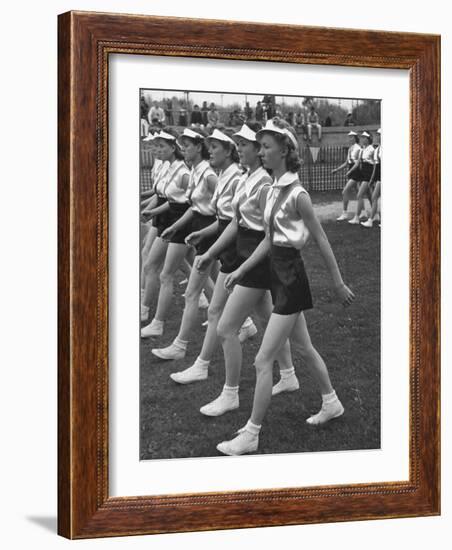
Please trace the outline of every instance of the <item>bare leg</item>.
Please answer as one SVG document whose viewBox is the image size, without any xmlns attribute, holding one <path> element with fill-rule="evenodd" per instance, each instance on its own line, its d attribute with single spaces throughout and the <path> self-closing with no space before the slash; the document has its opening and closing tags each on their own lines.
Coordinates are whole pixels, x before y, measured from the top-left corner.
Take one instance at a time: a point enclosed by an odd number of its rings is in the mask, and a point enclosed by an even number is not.
<svg viewBox="0 0 452 550">
<path fill-rule="evenodd" d="M 200 358 L 205 361 L 210 361 L 216 346 L 218 338 L 217 335 L 217 326 L 223 311 L 229 295 L 228 291 L 224 287 L 224 281 L 227 275 L 221 272 L 220 272 L 217 278 L 213 294 L 208 311 L 208 325 L 199 357 Z"/>
<path fill-rule="evenodd" d="M 186 244 L 170 243 L 168 247 L 163 268 L 160 274 L 160 289 L 155 319 L 162 321 L 166 320 L 167 314 L 172 302 L 174 286 L 174 278 L 178 269 L 183 263 L 186 252 Z"/>
<path fill-rule="evenodd" d="M 141 271 L 141 288 L 145 288 L 146 271 L 147 263 L 149 259 L 149 256 L 152 245 L 157 235 L 157 228 L 151 226 L 147 234 L 146 235 L 141 255 L 142 266 Z"/>
<path fill-rule="evenodd" d="M 343 200 L 343 211 L 345 212 L 347 211 L 349 202 L 351 197 L 351 193 L 355 187 L 356 185 L 356 181 L 352 179 L 349 179 L 346 184 L 342 192 Z"/>
<path fill-rule="evenodd" d="M 143 298 L 143 304 L 149 306 L 156 291 L 159 279 L 158 276 L 163 264 L 168 246 L 168 243 L 157 236 L 153 241 L 149 255 L 149 257 L 144 270 L 145 274 L 145 290 Z"/>
</svg>

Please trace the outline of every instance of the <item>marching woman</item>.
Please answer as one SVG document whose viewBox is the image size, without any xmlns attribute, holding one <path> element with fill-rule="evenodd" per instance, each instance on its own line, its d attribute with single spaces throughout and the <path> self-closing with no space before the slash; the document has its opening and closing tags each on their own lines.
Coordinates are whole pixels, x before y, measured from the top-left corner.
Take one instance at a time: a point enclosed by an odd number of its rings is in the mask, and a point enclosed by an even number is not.
<svg viewBox="0 0 452 550">
<path fill-rule="evenodd" d="M 216 214 L 213 218 L 213 222 L 208 225 L 193 224 L 194 231 L 187 237 L 187 242 L 196 246 L 195 267 L 198 257 L 206 252 L 217 238 L 224 232 L 233 218 L 232 201 L 237 191 L 237 186 L 242 174 L 238 165 L 238 157 L 234 141 L 227 135 L 215 129 L 211 136 L 207 137 L 205 141 L 209 148 L 211 166 L 219 171 L 218 183 L 209 206 Z M 214 291 L 208 311 L 208 324 L 201 355 L 193 365 L 208 365 L 217 343 L 216 327 L 228 295 L 224 287 L 224 280 L 227 274 L 233 271 L 236 266 L 235 247 L 233 243 L 220 254 L 221 269 L 217 276 Z M 190 334 L 197 317 L 196 310 L 192 305 L 196 302 L 200 287 L 204 283 L 205 273 L 209 274 L 214 262 L 212 258 L 203 272 L 199 271 L 194 267 L 191 272 L 185 295 L 186 303 L 178 335 L 169 347 L 153 349 L 152 353 L 162 359 L 170 360 L 184 358 Z M 192 198 L 194 208 L 197 194 L 193 191 Z"/>
<path fill-rule="evenodd" d="M 249 168 L 242 178 L 239 191 L 233 203 L 235 216 L 229 227 L 210 249 L 197 260 L 196 267 L 201 270 L 226 247 L 233 238 L 236 248 L 237 264 L 244 262 L 253 252 L 265 236 L 263 225 L 263 214 L 266 197 L 271 185 L 271 178 L 263 167 L 259 154 L 260 147 L 255 132 L 261 128 L 260 124 L 247 123 L 233 136 L 236 141 L 241 164 Z M 224 351 L 226 375 L 225 384 L 219 397 L 201 408 L 201 413 L 210 416 L 217 416 L 239 407 L 239 398 L 238 393 L 242 360 L 242 352 L 238 332 L 246 316 L 255 310 L 265 324 L 271 315 L 270 278 L 270 263 L 267 257 L 244 276 L 234 288 L 227 301 L 219 322 L 217 329 Z M 276 357 L 280 367 L 281 379 L 273 389 L 273 394 L 295 390 L 300 387 L 295 374 L 290 352 L 290 346 L 287 341 Z M 179 373 L 170 376 L 175 380 L 182 383 L 207 378 L 207 366 L 198 365 Z"/>
<path fill-rule="evenodd" d="M 372 204 L 371 213 L 369 218 L 366 222 L 362 222 L 363 227 L 373 227 L 373 222 L 379 220 L 379 215 L 377 212 L 378 204 L 378 200 L 381 194 L 381 143 L 379 143 L 374 152 L 374 169 L 369 185 L 375 184 L 372 195 Z M 379 141 L 381 141 L 381 129 L 378 129 L 377 132 L 379 136 Z"/>
<path fill-rule="evenodd" d="M 310 425 L 319 425 L 343 414 L 344 409 L 332 386 L 326 366 L 320 355 L 312 345 L 303 312 L 313 307 L 309 284 L 300 252 L 310 234 L 317 244 L 330 274 L 338 297 L 344 305 L 350 304 L 355 297 L 343 281 L 333 253 L 323 229 L 315 215 L 309 195 L 299 182 L 297 175 L 300 165 L 297 142 L 294 133 L 279 121 L 272 120 L 257 135 L 261 145 L 261 153 L 264 167 L 272 170 L 274 182 L 268 194 L 264 215 L 266 235 L 254 252 L 239 268 L 226 279 L 226 285 L 231 288 L 248 272 L 262 261 L 270 252 L 271 276 L 271 289 L 274 306 L 255 363 L 257 376 L 252 413 L 249 420 L 234 439 L 218 444 L 217 449 L 226 455 L 238 455 L 256 451 L 262 422 L 270 402 L 272 393 L 272 373 L 273 363 L 282 345 L 289 338 L 294 349 L 299 352 L 308 369 L 312 372 L 322 395 L 322 406 L 319 412 L 306 420 Z"/>
<path fill-rule="evenodd" d="M 373 139 L 371 134 L 364 130 L 361 134 L 361 138 L 363 141 L 363 147 L 360 153 L 360 158 L 356 165 L 360 178 L 360 183 L 357 198 L 357 203 L 355 216 L 347 223 L 358 225 L 360 224 L 360 215 L 364 207 L 364 197 L 367 196 L 372 206 L 372 197 L 369 184 L 373 172 L 374 164 L 374 148 L 372 144 Z"/>
<path fill-rule="evenodd" d="M 183 156 L 177 144 L 175 135 L 166 129 L 154 137 L 160 159 L 169 163 L 168 168 L 164 175 L 157 180 L 155 188 L 159 201 L 157 206 L 148 213 L 156 220 L 157 235 L 150 250 L 147 278 L 143 302 L 148 306 L 155 291 L 160 270 L 160 278 L 161 286 L 156 314 L 150 324 L 141 329 L 141 337 L 160 336 L 163 332 L 164 321 L 172 298 L 173 290 L 174 274 L 184 260 L 187 250 L 184 240 L 186 235 L 184 232 L 174 234 L 172 240 L 168 242 L 162 238 L 164 230 L 182 216 L 189 207 L 186 201 L 186 192 L 189 181 L 189 170 L 183 160 Z"/>
<path fill-rule="evenodd" d="M 159 157 L 159 150 L 154 139 L 154 134 L 150 134 L 144 141 L 151 141 L 151 149 L 153 157 L 153 163 L 151 171 L 151 195 L 148 200 L 142 203 L 143 208 L 141 214 L 144 219 L 148 229 L 144 238 L 141 255 L 142 264 L 141 271 L 141 321 L 147 321 L 149 314 L 149 305 L 144 302 L 144 298 L 146 294 L 146 285 L 151 282 L 150 278 L 150 270 L 152 266 L 150 252 L 154 241 L 157 236 L 157 226 L 158 216 L 152 217 L 152 211 L 157 207 L 162 205 L 166 199 L 157 195 L 156 190 L 157 183 L 160 178 L 164 177 L 170 164 L 168 160 L 162 161 Z M 155 137 L 159 133 L 156 132 Z"/>
<path fill-rule="evenodd" d="M 348 149 L 346 161 L 341 165 L 335 169 L 332 170 L 332 175 L 343 169 L 347 168 L 346 176 L 347 180 L 346 184 L 342 192 L 343 200 L 343 210 L 341 215 L 337 219 L 337 221 L 343 221 L 348 219 L 348 215 L 347 211 L 352 192 L 356 189 L 359 183 L 358 177 L 356 173 L 357 168 L 356 167 L 360 157 L 361 147 L 359 144 L 359 136 L 355 131 L 351 131 L 347 134 L 350 138 L 350 145 Z"/>
</svg>

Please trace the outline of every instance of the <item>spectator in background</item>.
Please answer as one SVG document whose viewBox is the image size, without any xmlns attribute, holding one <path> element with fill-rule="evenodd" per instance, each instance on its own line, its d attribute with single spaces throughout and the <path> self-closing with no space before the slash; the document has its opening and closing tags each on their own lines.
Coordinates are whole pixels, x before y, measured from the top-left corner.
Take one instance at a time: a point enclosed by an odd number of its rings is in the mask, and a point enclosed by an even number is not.
<svg viewBox="0 0 452 550">
<path fill-rule="evenodd" d="M 187 111 L 185 107 L 185 103 L 181 101 L 180 105 L 179 122 L 179 126 L 181 126 L 185 127 L 188 125 L 187 122 Z"/>
<path fill-rule="evenodd" d="M 207 117 L 208 121 L 207 128 L 212 131 L 218 126 L 219 122 L 219 114 L 213 102 L 210 105 L 209 112 L 208 110 Z"/>
<path fill-rule="evenodd" d="M 149 108 L 144 97 L 140 97 L 140 136 L 143 138 L 148 136 L 149 130 L 149 123 L 147 119 L 147 116 Z"/>
<path fill-rule="evenodd" d="M 295 124 L 294 118 L 294 114 L 291 110 L 286 116 L 285 119 L 287 123 L 291 126 L 294 126 Z"/>
<path fill-rule="evenodd" d="M 174 125 L 173 110 L 173 106 L 172 101 L 171 99 L 167 99 L 165 112 L 166 122 L 167 125 Z"/>
<path fill-rule="evenodd" d="M 206 100 L 205 102 L 204 100 L 201 108 L 202 118 L 202 124 L 205 126 L 207 126 L 208 122 L 208 108 Z"/>
<path fill-rule="evenodd" d="M 333 113 L 329 112 L 325 120 L 324 126 L 327 127 L 331 127 L 332 125 L 332 114 Z"/>
<path fill-rule="evenodd" d="M 354 126 L 355 124 L 355 123 L 352 117 L 352 112 L 348 112 L 348 113 L 344 122 L 344 126 L 346 127 L 350 126 Z"/>
<path fill-rule="evenodd" d="M 247 120 L 251 120 L 253 117 L 253 111 L 250 106 L 248 101 L 247 103 L 246 101 L 245 111 L 244 109 L 245 119 Z"/>
<path fill-rule="evenodd" d="M 262 123 L 264 120 L 264 110 L 261 101 L 258 101 L 256 106 L 255 115 L 256 121 Z"/>
<path fill-rule="evenodd" d="M 315 108 L 313 105 L 310 107 L 310 111 L 308 115 L 308 122 L 307 126 L 308 132 L 308 140 L 311 141 L 312 137 L 312 127 L 316 128 L 318 135 L 318 139 L 320 143 L 322 136 L 322 129 L 317 112 L 316 113 Z"/>
<path fill-rule="evenodd" d="M 200 110 L 198 105 L 194 105 L 193 110 L 191 114 L 191 118 L 190 120 L 191 126 L 200 129 L 203 124 L 202 114 Z"/>
<path fill-rule="evenodd" d="M 153 101 L 152 106 L 148 114 L 148 120 L 151 126 L 156 126 L 163 127 L 165 120 L 165 114 L 163 109 L 159 105 L 157 101 Z"/>
<path fill-rule="evenodd" d="M 304 139 L 307 139 L 307 130 L 306 121 L 304 113 L 303 113 L 301 109 L 297 114 L 295 118 L 295 129 L 297 133 L 301 133 L 302 134 Z"/>
</svg>

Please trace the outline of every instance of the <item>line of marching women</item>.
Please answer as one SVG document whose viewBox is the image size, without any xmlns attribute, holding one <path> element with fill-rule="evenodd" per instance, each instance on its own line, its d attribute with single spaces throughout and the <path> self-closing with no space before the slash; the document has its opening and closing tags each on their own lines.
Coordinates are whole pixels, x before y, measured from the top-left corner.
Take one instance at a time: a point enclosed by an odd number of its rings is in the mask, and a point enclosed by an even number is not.
<svg viewBox="0 0 452 550">
<path fill-rule="evenodd" d="M 305 420 L 309 425 L 320 425 L 343 414 L 344 408 L 334 389 L 325 363 L 311 342 L 303 311 L 314 307 L 301 252 L 309 237 L 316 243 L 329 273 L 339 301 L 346 307 L 354 300 L 354 294 L 343 281 L 329 242 L 315 214 L 308 194 L 299 181 L 300 160 L 296 133 L 283 121 L 273 118 L 263 128 L 257 123 L 247 123 L 231 137 L 217 129 L 208 138 L 186 128 L 178 141 L 162 131 L 156 141 L 165 140 L 171 145 L 172 155 L 159 154 L 160 161 L 169 163 L 164 176 L 157 176 L 156 193 L 166 194 L 168 206 L 161 202 L 152 206 L 152 215 L 158 217 L 154 239 L 149 254 L 166 246 L 168 255 L 171 244 L 187 247 L 173 250 L 171 260 L 159 260 L 163 271 L 174 273 L 183 263 L 189 248 L 195 249 L 185 297 L 185 305 L 178 334 L 170 346 L 152 349 L 153 354 L 165 360 L 184 358 L 197 317 L 197 308 L 200 292 L 211 276 L 215 281 L 208 311 L 208 326 L 199 355 L 191 367 L 170 375 L 174 382 L 184 384 L 203 381 L 208 377 L 211 358 L 218 343 L 222 346 L 224 358 L 224 382 L 216 399 L 200 407 L 201 415 L 216 417 L 239 408 L 240 376 L 243 358 L 241 333 L 251 315 L 260 320 L 264 330 L 261 345 L 255 359 L 256 381 L 252 410 L 248 421 L 231 440 L 219 443 L 216 448 L 225 455 L 238 455 L 257 451 L 259 435 L 272 395 L 297 390 L 299 386 L 292 359 L 292 350 L 299 354 L 316 382 L 322 402 L 319 412 Z M 169 307 L 171 286 L 159 303 L 151 324 L 154 337 L 163 334 L 164 317 Z M 177 142 L 182 146 L 185 160 L 191 167 L 191 172 L 177 163 Z M 275 360 L 279 365 L 280 379 L 273 387 L 272 371 Z M 169 193 L 173 179 L 173 188 L 178 187 L 179 192 Z M 148 246 L 150 237 L 146 236 L 143 246 Z M 217 259 L 222 267 L 215 273 Z M 173 202 L 185 207 L 170 207 Z M 210 161 L 205 160 L 206 146 Z M 141 282 L 146 287 L 146 275 Z M 161 275 L 161 289 L 165 278 Z"/>
<path fill-rule="evenodd" d="M 374 146 L 374 138 L 370 132 L 364 131 L 360 134 L 353 131 L 349 131 L 350 144 L 345 162 L 331 172 L 334 173 L 346 168 L 346 183 L 342 192 L 343 200 L 343 211 L 336 221 L 347 221 L 353 225 L 362 225 L 366 227 L 373 227 L 374 222 L 380 222 L 380 215 L 378 211 L 378 201 L 380 197 L 381 185 L 381 147 L 380 142 L 381 131 L 380 128 L 377 132 L 378 145 Z M 349 220 L 348 209 L 349 202 L 354 192 L 356 193 L 357 201 L 355 215 Z M 364 203 L 366 196 L 370 204 L 370 214 L 366 211 Z M 360 221 L 366 217 L 365 223 Z"/>
</svg>

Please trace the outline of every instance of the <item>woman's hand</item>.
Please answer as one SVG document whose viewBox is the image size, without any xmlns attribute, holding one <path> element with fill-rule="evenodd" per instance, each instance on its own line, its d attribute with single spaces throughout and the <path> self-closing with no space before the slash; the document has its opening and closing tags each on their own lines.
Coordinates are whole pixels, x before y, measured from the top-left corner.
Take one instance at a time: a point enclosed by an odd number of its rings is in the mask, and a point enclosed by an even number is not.
<svg viewBox="0 0 452 550">
<path fill-rule="evenodd" d="M 200 231 L 196 231 L 191 233 L 185 238 L 185 242 L 186 244 L 191 246 L 195 246 L 199 244 L 203 238 L 202 234 Z"/>
<path fill-rule="evenodd" d="M 339 170 L 335 169 L 332 169 L 331 172 L 332 176 L 333 175 Z"/>
<path fill-rule="evenodd" d="M 176 233 L 177 229 L 174 225 L 172 225 L 164 230 L 161 235 L 161 237 L 163 240 L 167 240 L 169 241 L 173 236 Z"/>
<path fill-rule="evenodd" d="M 345 283 L 342 283 L 335 287 L 335 291 L 339 300 L 342 304 L 345 307 L 349 306 L 354 301 L 355 297 L 354 293 L 351 290 Z"/>
<path fill-rule="evenodd" d="M 198 257 L 195 258 L 195 268 L 196 268 L 198 272 L 202 272 L 206 270 L 209 266 L 213 260 L 210 256 L 208 252 L 207 252 L 202 255 Z"/>
<path fill-rule="evenodd" d="M 231 273 L 225 278 L 224 285 L 225 289 L 229 291 L 232 291 L 234 286 L 235 286 L 243 276 L 244 274 L 240 267 L 238 269 Z"/>
</svg>

